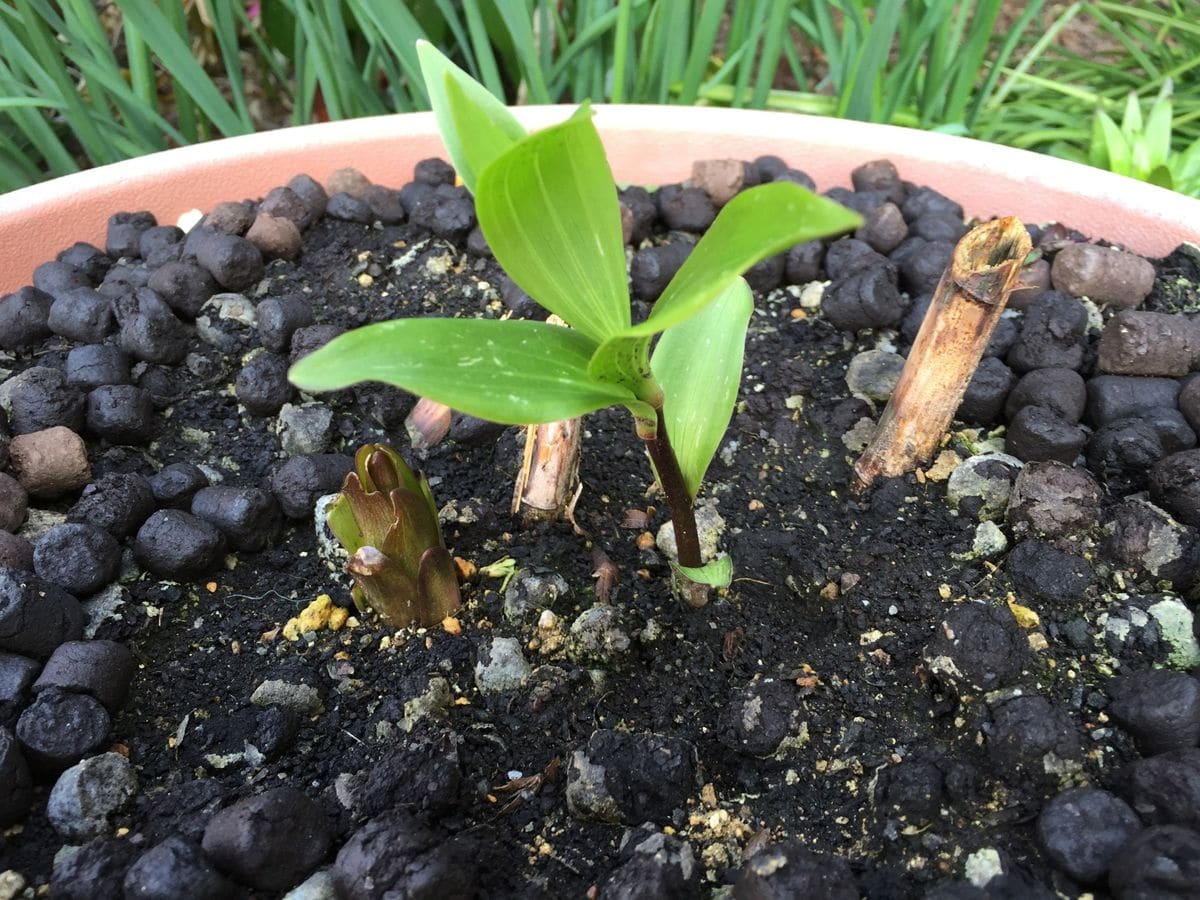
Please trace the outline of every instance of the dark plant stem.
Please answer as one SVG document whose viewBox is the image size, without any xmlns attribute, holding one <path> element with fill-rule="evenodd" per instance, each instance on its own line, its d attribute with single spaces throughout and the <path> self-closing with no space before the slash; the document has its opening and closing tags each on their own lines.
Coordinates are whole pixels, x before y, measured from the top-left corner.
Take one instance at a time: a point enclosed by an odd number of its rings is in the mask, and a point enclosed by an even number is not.
<svg viewBox="0 0 1200 900">
<path fill-rule="evenodd" d="M 700 567 L 702 563 L 698 534 L 693 505 L 675 455 L 670 443 L 662 410 L 660 407 L 657 412 L 657 425 L 654 437 L 643 439 L 668 502 L 674 526 L 679 565 L 687 567 Z M 681 576 L 683 598 L 690 606 L 701 607 L 707 603 L 708 587 Z"/>
</svg>

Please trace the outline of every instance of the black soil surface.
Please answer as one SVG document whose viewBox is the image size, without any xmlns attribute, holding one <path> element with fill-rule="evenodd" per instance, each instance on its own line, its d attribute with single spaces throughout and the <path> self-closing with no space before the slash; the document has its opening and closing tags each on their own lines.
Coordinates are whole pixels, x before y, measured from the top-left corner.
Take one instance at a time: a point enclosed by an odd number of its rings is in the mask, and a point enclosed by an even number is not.
<svg viewBox="0 0 1200 900">
<path fill-rule="evenodd" d="M 137 567 L 127 549 L 115 605 L 93 636 L 127 643 L 137 661 L 135 678 L 105 742 L 132 761 L 140 787 L 89 848 L 102 863 L 96 896 L 118 896 L 128 866 L 174 834 L 199 842 L 228 878 L 253 885 L 204 832 L 217 811 L 265 791 L 290 786 L 308 797 L 333 843 L 317 854 L 322 867 L 368 822 L 395 829 L 381 857 L 408 870 L 385 876 L 401 897 L 709 897 L 743 879 L 734 896 L 801 896 L 785 884 L 756 888 L 742 869 L 757 850 L 809 848 L 830 897 L 848 889 L 834 856 L 848 863 L 853 889 L 867 897 L 980 896 L 1109 895 L 1106 878 L 1086 885 L 1054 865 L 1038 832 L 1039 813 L 1051 798 L 1076 785 L 1118 790 L 1138 748 L 1110 715 L 1114 676 L 1147 671 L 1168 661 L 1169 644 L 1142 614 L 1123 641 L 1106 632 L 1105 618 L 1173 596 L 1194 570 L 1170 583 L 1106 556 L 1102 530 L 1122 496 L 1107 489 L 1082 537 L 1035 546 L 1018 572 L 1008 559 L 1019 538 L 1000 514 L 1009 549 L 972 555 L 979 518 L 947 503 L 946 470 L 992 440 L 1003 450 L 1003 416 L 982 425 L 955 424 L 939 465 L 856 494 L 846 433 L 883 406 L 851 395 L 845 372 L 860 351 L 909 345 L 895 330 L 842 331 L 779 278 L 757 298 L 736 414 L 701 493 L 726 523 L 720 543 L 736 563 L 735 581 L 699 612 L 680 607 L 669 591 L 669 567 L 651 539 L 667 515 L 625 410 L 588 416 L 575 521 L 527 525 L 509 511 L 521 433 L 457 419 L 446 441 L 412 451 L 403 420 L 414 399 L 374 385 L 308 399 L 333 410 L 326 451 L 349 453 L 368 440 L 394 443 L 430 477 L 451 552 L 479 568 L 510 558 L 516 573 L 508 590 L 557 574 L 567 589 L 547 604 L 506 616 L 503 578 L 471 574 L 456 626 L 394 631 L 368 613 L 288 639 L 283 626 L 323 593 L 348 607 L 348 581 L 321 552 L 312 518 L 288 521 L 264 551 L 228 551 L 221 564 L 190 580 L 165 581 Z M 466 230 L 445 239 L 413 223 L 370 225 L 323 216 L 307 229 L 298 261 L 275 260 L 242 294 L 258 305 L 269 297 L 300 297 L 320 323 L 351 327 L 400 315 L 530 315 L 493 260 L 467 251 Z M 225 485 L 268 489 L 284 461 L 276 415 L 251 415 L 234 392 L 243 357 L 260 344 L 254 327 L 223 321 L 224 350 L 187 325 L 188 355 L 180 365 L 140 365 L 134 377 L 155 396 L 153 438 L 131 445 L 86 437 L 93 476 L 154 472 L 173 462 L 197 463 Z M 30 816 L 4 832 L 0 864 L 53 896 L 82 896 L 61 836 L 46 817 L 51 777 L 37 783 Z M 522 687 L 481 693 L 475 667 L 497 638 L 516 638 L 534 672 Z M 1157 264 L 1158 282 L 1147 309 L 1196 311 L 1196 258 L 1183 253 Z M 596 604 L 597 547 L 617 566 L 605 644 L 571 637 L 571 623 Z M 614 797 L 598 822 L 566 796 L 587 749 Z M 62 368 L 73 342 L 55 334 L 0 358 L 13 377 L 33 365 Z M 300 714 L 250 702 L 257 688 L 271 679 L 315 688 L 317 702 Z M 431 688 L 448 689 L 435 713 L 406 722 L 406 706 Z M 1053 592 L 1022 573 L 1037 564 L 1048 580 L 1076 566 L 1079 585 Z M 286 890 L 223 885 L 210 896 L 280 897 Z M 659 857 L 632 851 L 652 833 L 666 835 Z M 645 246 L 682 239 L 655 220 Z M 65 514 L 79 493 L 30 506 Z M 1081 370 L 1091 375 L 1098 334 L 1090 331 Z M 946 675 L 945 656 L 983 674 Z M 692 865 L 670 867 L 685 840 Z M 1175 822 L 1185 844 L 1197 823 Z M 911 293 L 901 281 L 900 315 Z M 1143 816 L 1134 830 L 1164 822 Z"/>
</svg>

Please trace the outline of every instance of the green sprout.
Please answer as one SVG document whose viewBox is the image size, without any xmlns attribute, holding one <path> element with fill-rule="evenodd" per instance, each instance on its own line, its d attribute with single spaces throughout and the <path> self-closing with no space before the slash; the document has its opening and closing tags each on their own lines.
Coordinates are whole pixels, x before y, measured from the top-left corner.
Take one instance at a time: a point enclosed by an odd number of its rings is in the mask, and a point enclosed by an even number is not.
<svg viewBox="0 0 1200 900">
<path fill-rule="evenodd" d="M 496 259 L 521 289 L 571 326 L 567 328 L 536 321 L 429 318 L 393 320 L 349 331 L 293 366 L 289 378 L 306 392 L 336 390 L 367 379 L 388 383 L 483 419 L 512 425 L 552 422 L 620 404 L 629 410 L 667 500 L 676 532 L 680 593 L 692 606 L 704 605 L 708 585 L 728 584 L 729 560 L 702 561 L 693 506 L 703 478 L 731 418 L 741 376 L 745 338 L 753 308 L 752 293 L 740 275 L 751 266 L 798 243 L 853 230 L 862 221 L 855 213 L 786 181 L 746 189 L 727 203 L 664 291 L 645 322 L 632 323 L 617 190 L 587 102 L 565 122 L 528 135 L 504 105 L 432 47 L 422 41 L 417 50 L 440 130 L 458 174 L 475 196 L 478 222 Z"/>
<path fill-rule="evenodd" d="M 327 524 L 350 555 L 347 568 L 355 583 L 351 593 L 360 610 L 369 605 L 397 628 L 416 621 L 425 626 L 435 625 L 462 605 L 454 563 L 443 542 L 434 500 L 425 476 L 414 473 L 395 449 L 383 444 L 369 444 L 360 448 L 355 455 L 355 470 L 347 475 L 338 498 L 328 507 Z"/>
<path fill-rule="evenodd" d="M 1133 91 L 1128 95 L 1120 127 L 1102 107 L 1095 110 L 1087 161 L 1094 166 L 1193 196 L 1200 196 L 1200 138 L 1183 151 L 1172 151 L 1173 113 L 1173 82 L 1169 77 L 1164 82 L 1145 117 L 1137 96 Z"/>
</svg>

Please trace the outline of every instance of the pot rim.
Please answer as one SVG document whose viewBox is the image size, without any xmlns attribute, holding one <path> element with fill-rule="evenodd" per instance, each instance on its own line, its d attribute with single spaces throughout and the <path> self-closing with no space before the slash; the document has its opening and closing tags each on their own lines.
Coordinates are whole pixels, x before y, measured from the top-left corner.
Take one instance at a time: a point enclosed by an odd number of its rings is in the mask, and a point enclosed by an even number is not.
<svg viewBox="0 0 1200 900">
<path fill-rule="evenodd" d="M 997 144 L 916 129 L 791 113 L 706 107 L 634 105 L 598 105 L 595 117 L 618 181 L 657 184 L 686 179 L 694 159 L 749 158 L 772 153 L 812 175 L 820 189 L 850 185 L 850 169 L 872 159 L 891 158 L 904 179 L 938 189 L 962 204 L 968 217 L 1014 214 L 1032 223 L 1059 222 L 1150 256 L 1163 256 L 1185 241 L 1200 243 L 1200 200 L 1092 167 Z M 398 187 L 411 178 L 411 166 L 424 157 L 445 155 L 432 112 L 391 115 L 301 126 L 227 138 L 160 152 L 76 173 L 0 195 L 0 242 L 6 261 L 0 272 L 0 292 L 14 290 L 29 281 L 33 268 L 78 240 L 103 246 L 105 224 L 112 211 L 150 209 L 162 223 L 173 223 L 190 208 L 208 209 L 218 201 L 259 196 L 301 171 L 323 181 L 337 168 L 352 165 L 372 180 Z M 574 106 L 518 106 L 516 116 L 533 129 L 563 120 Z"/>
</svg>

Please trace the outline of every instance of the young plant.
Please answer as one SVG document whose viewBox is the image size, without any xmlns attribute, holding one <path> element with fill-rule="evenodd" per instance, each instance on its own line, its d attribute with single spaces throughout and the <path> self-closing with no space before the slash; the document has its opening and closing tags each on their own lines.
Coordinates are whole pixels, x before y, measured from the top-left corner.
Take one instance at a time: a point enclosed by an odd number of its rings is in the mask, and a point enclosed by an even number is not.
<svg viewBox="0 0 1200 900">
<path fill-rule="evenodd" d="M 801 242 L 854 229 L 862 220 L 848 209 L 785 181 L 745 190 L 726 204 L 642 323 L 632 323 L 617 191 L 587 103 L 565 122 L 528 136 L 509 112 L 485 90 L 427 44 L 417 49 L 443 137 L 462 180 L 475 194 L 478 221 L 497 261 L 524 291 L 571 326 L 567 328 L 535 321 L 427 318 L 395 320 L 349 331 L 295 365 L 289 377 L 305 391 L 336 390 L 367 379 L 393 384 L 475 416 L 506 424 L 550 423 L 619 404 L 629 409 L 668 502 L 676 532 L 681 593 L 692 606 L 705 603 L 708 585 L 729 582 L 728 559 L 703 563 L 692 504 L 730 419 L 740 380 L 745 337 L 753 307 L 751 291 L 740 274 L 755 263 Z"/>
<path fill-rule="evenodd" d="M 395 626 L 402 627 L 416 621 L 425 626 L 436 624 L 452 613 L 462 604 L 453 560 L 443 543 L 435 504 L 426 478 L 413 472 L 394 449 L 381 443 L 362 446 L 355 455 L 355 470 L 347 475 L 341 492 L 328 509 L 327 524 L 350 555 L 347 570 L 356 582 L 351 594 L 361 610 L 367 604 Z"/>
</svg>

